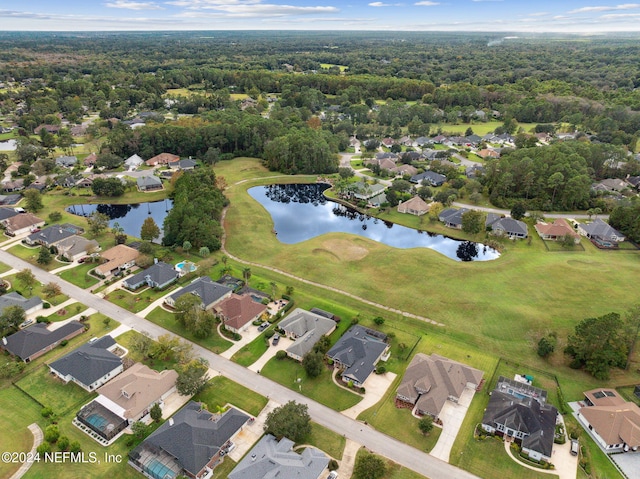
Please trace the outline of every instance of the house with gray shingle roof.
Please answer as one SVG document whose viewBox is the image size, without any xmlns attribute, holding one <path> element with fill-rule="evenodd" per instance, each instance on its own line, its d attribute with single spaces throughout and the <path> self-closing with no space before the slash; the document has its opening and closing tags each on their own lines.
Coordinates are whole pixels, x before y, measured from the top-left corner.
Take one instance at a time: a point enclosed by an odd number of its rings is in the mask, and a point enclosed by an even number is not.
<svg viewBox="0 0 640 479">
<path fill-rule="evenodd" d="M 62 240 L 73 236 L 78 233 L 78 229 L 67 227 L 67 225 L 53 225 L 30 235 L 24 240 L 27 245 L 41 245 L 47 247 L 52 246 Z"/>
<path fill-rule="evenodd" d="M 138 168 L 140 165 L 144 164 L 144 161 L 139 155 L 135 154 L 125 160 L 124 163 L 125 167 L 130 170 L 134 170 Z"/>
<path fill-rule="evenodd" d="M 19 214 L 20 213 L 13 208 L 0 208 L 0 222 L 1 222 L 15 216 Z"/>
<path fill-rule="evenodd" d="M 429 170 L 425 171 L 425 172 L 412 176 L 410 180 L 413 183 L 420 184 L 424 181 L 431 186 L 436 187 L 440 186 L 445 183 L 447 178 L 443 175 Z"/>
<path fill-rule="evenodd" d="M 118 345 L 111 336 L 108 335 L 83 345 L 61 358 L 49 364 L 50 371 L 67 383 L 73 381 L 87 391 L 93 391 L 123 371 L 123 363 L 121 358 L 112 352 Z"/>
<path fill-rule="evenodd" d="M 18 357 L 25 362 L 29 362 L 37 358 L 56 347 L 61 341 L 70 339 L 80 334 L 84 331 L 84 325 L 76 321 L 71 321 L 54 330 L 48 330 L 46 323 L 38 323 L 30 327 L 21 330 L 5 338 L 2 338 L 1 348 Z"/>
<path fill-rule="evenodd" d="M 362 182 L 357 182 L 353 184 L 354 190 L 352 194 L 353 198 L 363 200 L 368 200 L 384 192 L 385 186 L 381 184 L 369 184 Z"/>
<path fill-rule="evenodd" d="M 417 353 L 406 370 L 401 383 L 397 391 L 396 398 L 402 401 L 414 404 L 418 413 L 423 415 L 428 414 L 437 420 L 446 400 L 457 402 L 465 389 L 475 390 L 482 380 L 483 372 L 463 364 L 435 354 L 429 355 Z"/>
<path fill-rule="evenodd" d="M 100 246 L 98 242 L 92 239 L 90 240 L 80 236 L 74 235 L 57 242 L 55 245 L 60 256 L 63 256 L 70 261 L 75 261 L 89 254 L 100 250 Z"/>
<path fill-rule="evenodd" d="M 601 219 L 597 218 L 593 222 L 585 224 L 582 223 L 578 224 L 578 232 L 582 235 L 588 238 L 597 246 L 603 248 L 616 248 L 619 242 L 623 242 L 626 237 Z"/>
<path fill-rule="evenodd" d="M 312 350 L 315 344 L 319 341 L 321 337 L 328 335 L 335 330 L 336 326 L 335 321 L 324 316 L 304 310 L 300 308 L 297 308 L 280 322 L 278 326 L 283 330 L 288 337 L 295 341 L 286 351 L 288 356 L 298 361 L 302 361 L 303 357 Z"/>
<path fill-rule="evenodd" d="M 37 296 L 34 296 L 30 298 L 26 298 L 16 292 L 11 292 L 0 296 L 0 316 L 4 313 L 5 308 L 12 306 L 20 306 L 25 311 L 25 315 L 31 314 L 43 308 L 43 302 L 41 298 Z"/>
<path fill-rule="evenodd" d="M 250 417 L 234 408 L 230 408 L 222 414 L 215 414 L 208 411 L 199 403 L 191 401 L 164 423 L 129 454 L 129 464 L 147 477 L 154 479 L 160 478 L 173 479 L 179 475 L 192 478 L 201 477 L 219 461 L 222 454 L 230 445 L 235 436 L 240 432 Z"/>
<path fill-rule="evenodd" d="M 165 298 L 165 303 L 173 307 L 178 299 L 182 296 L 189 293 L 199 297 L 201 301 L 201 307 L 203 310 L 210 309 L 215 304 L 227 297 L 231 296 L 233 289 L 213 281 L 210 277 L 204 276 L 195 279 L 188 285 Z"/>
<path fill-rule="evenodd" d="M 447 227 L 458 229 L 462 229 L 462 216 L 470 209 L 464 208 L 458 209 L 448 208 L 441 211 L 439 215 L 439 220 L 443 222 Z"/>
<path fill-rule="evenodd" d="M 55 159 L 55 164 L 58 166 L 64 167 L 66 168 L 70 168 L 76 165 L 78 161 L 76 156 L 60 156 Z"/>
<path fill-rule="evenodd" d="M 351 382 L 360 388 L 372 372 L 377 364 L 389 351 L 386 334 L 357 325 L 353 325 L 328 352 L 327 356 L 341 372 L 342 379 L 347 383 Z"/>
<path fill-rule="evenodd" d="M 518 238 L 520 239 L 527 238 L 528 234 L 528 230 L 527 226 L 524 222 L 511 218 L 503 217 L 500 215 L 493 213 L 488 213 L 485 223 L 485 227 L 491 229 L 493 233 L 499 236 L 506 236 L 512 239 Z"/>
<path fill-rule="evenodd" d="M 162 181 L 161 179 L 157 177 L 152 175 L 142 176 L 137 179 L 137 186 L 140 191 L 151 191 L 161 189 L 163 188 Z"/>
<path fill-rule="evenodd" d="M 324 453 L 313 447 L 306 447 L 300 455 L 293 450 L 294 442 L 285 437 L 278 441 L 272 434 L 266 434 L 240 462 L 229 475 L 228 479 L 269 479 L 273 478 L 292 479 L 318 479 L 326 470 L 329 459 Z"/>
<path fill-rule="evenodd" d="M 179 274 L 174 267 L 163 262 L 156 262 L 148 268 L 124 280 L 122 284 L 124 287 L 130 290 L 135 290 L 144 285 L 153 288 L 163 289 L 178 279 Z"/>
</svg>

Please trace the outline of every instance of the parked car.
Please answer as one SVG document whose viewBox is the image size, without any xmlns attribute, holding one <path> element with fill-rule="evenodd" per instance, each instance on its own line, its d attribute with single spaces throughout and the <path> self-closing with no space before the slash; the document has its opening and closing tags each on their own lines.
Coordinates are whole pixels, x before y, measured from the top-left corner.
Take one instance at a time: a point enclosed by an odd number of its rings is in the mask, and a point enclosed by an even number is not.
<svg viewBox="0 0 640 479">
<path fill-rule="evenodd" d="M 278 344 L 280 338 L 279 334 L 275 334 L 273 337 L 272 344 L 274 346 Z"/>
<path fill-rule="evenodd" d="M 270 324 L 268 322 L 264 322 L 258 327 L 258 331 L 261 332 L 268 328 Z"/>
<path fill-rule="evenodd" d="M 338 473 L 335 471 L 331 471 L 327 478 L 328 479 L 337 479 L 338 477 Z"/>
<path fill-rule="evenodd" d="M 579 441 L 575 439 L 571 439 L 571 448 L 570 450 L 571 454 L 575 456 L 578 455 L 579 449 Z"/>
</svg>

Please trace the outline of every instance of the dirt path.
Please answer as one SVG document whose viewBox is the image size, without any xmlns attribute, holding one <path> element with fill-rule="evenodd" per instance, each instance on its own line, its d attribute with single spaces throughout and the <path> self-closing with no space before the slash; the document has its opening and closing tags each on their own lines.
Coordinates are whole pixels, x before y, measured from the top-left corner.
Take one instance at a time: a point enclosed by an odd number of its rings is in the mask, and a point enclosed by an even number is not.
<svg viewBox="0 0 640 479">
<path fill-rule="evenodd" d="M 220 223 L 223 227 L 223 234 L 221 240 L 221 250 L 225 255 L 242 264 L 263 268 L 298 281 L 306 284 L 341 294 L 374 307 L 407 317 L 420 320 L 438 326 L 443 326 L 445 325 L 428 318 L 387 306 L 361 297 L 340 289 L 309 280 L 303 278 L 270 266 L 244 260 L 230 253 L 226 248 L 226 229 L 224 226 L 228 206 L 222 212 Z M 233 184 L 235 186 L 246 182 L 264 178 L 253 178 L 242 180 Z M 269 177 L 273 179 L 278 177 Z"/>
</svg>

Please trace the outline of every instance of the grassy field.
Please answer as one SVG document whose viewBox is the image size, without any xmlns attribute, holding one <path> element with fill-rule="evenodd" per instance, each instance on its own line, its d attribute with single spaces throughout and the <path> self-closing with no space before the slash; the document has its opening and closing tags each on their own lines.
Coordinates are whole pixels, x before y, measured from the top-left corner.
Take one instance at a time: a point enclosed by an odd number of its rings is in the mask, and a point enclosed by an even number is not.
<svg viewBox="0 0 640 479">
<path fill-rule="evenodd" d="M 336 460 L 342 460 L 344 450 L 346 443 L 346 438 L 316 423 L 311 422 L 311 434 L 304 439 L 304 444 L 312 445 L 323 451 Z"/>
<path fill-rule="evenodd" d="M 12 268 L 7 265 L 3 263 L 0 263 L 0 274 L 4 273 L 10 270 Z"/>
<path fill-rule="evenodd" d="M 138 292 L 132 293 L 122 288 L 116 289 L 103 298 L 113 303 L 134 313 L 138 313 L 146 308 L 152 303 L 172 291 L 178 289 L 178 284 L 174 284 L 160 291 L 156 291 L 155 289 L 146 287 Z"/>
<path fill-rule="evenodd" d="M 449 132 L 455 134 L 464 134 L 468 128 L 471 128 L 476 135 L 483 136 L 494 131 L 497 128 L 503 125 L 503 121 L 489 121 L 485 122 L 479 122 L 455 124 L 455 125 L 446 123 L 437 125 L 437 128 L 441 128 L 443 132 Z M 521 128 L 526 132 L 530 132 L 537 125 L 534 123 L 518 123 L 518 129 Z"/>
<path fill-rule="evenodd" d="M 86 306 L 77 302 L 69 305 L 53 313 L 46 315 L 49 320 L 53 322 L 59 322 L 81 313 L 88 308 Z"/>
<path fill-rule="evenodd" d="M 269 340 L 262 334 L 240 349 L 232 356 L 231 360 L 245 367 L 251 365 L 265 353 L 269 346 Z"/>
<path fill-rule="evenodd" d="M 210 380 L 204 390 L 197 394 L 194 398 L 195 401 L 204 402 L 208 407 L 208 411 L 216 411 L 217 406 L 221 407 L 229 403 L 238 408 L 255 417 L 266 406 L 268 399 L 226 378 L 222 376 L 216 376 Z"/>
<path fill-rule="evenodd" d="M 11 284 L 11 290 L 19 292 L 26 297 L 39 296 L 49 303 L 55 306 L 64 302 L 70 298 L 64 294 L 60 294 L 50 298 L 46 298 L 42 292 L 43 284 L 36 282 L 36 283 L 31 290 L 24 286 L 21 282 L 16 279 L 15 274 L 13 274 L 2 278 Z"/>
<path fill-rule="evenodd" d="M 348 66 L 335 64 L 325 63 L 321 63 L 320 66 L 324 69 L 329 69 L 333 67 L 338 67 L 341 73 L 342 72 L 343 72 L 349 68 Z"/>
<path fill-rule="evenodd" d="M 98 265 L 95 263 L 83 263 L 75 267 L 61 272 L 58 275 L 63 279 L 70 282 L 75 285 L 84 289 L 89 288 L 99 282 L 99 278 L 88 274 L 90 270 L 92 270 Z"/>
<path fill-rule="evenodd" d="M 382 479 L 423 479 L 425 477 L 411 470 L 401 466 L 391 461 L 386 460 L 386 472 Z M 356 455 L 356 459 L 361 456 L 365 454 L 371 454 L 364 448 L 360 448 Z"/>
<path fill-rule="evenodd" d="M 301 364 L 291 359 L 286 359 L 280 360 L 273 358 L 261 369 L 261 374 L 283 385 L 292 389 L 297 389 L 302 394 L 316 401 L 337 411 L 345 410 L 361 401 L 362 397 L 349 391 L 343 389 L 334 384 L 331 378 L 331 371 L 327 368 L 324 369 L 321 375 L 315 378 L 308 377 Z"/>
<path fill-rule="evenodd" d="M 151 312 L 146 318 L 154 323 L 159 325 L 172 332 L 206 348 L 215 353 L 219 354 L 232 346 L 231 342 L 223 338 L 215 330 L 208 338 L 204 339 L 194 337 L 191 333 L 186 331 L 175 319 L 173 314 L 159 307 Z"/>
<path fill-rule="evenodd" d="M 37 263 L 38 254 L 40 250 L 40 246 L 34 247 L 28 247 L 21 244 L 17 244 L 6 250 L 11 254 L 20 258 L 44 270 L 49 271 L 64 266 L 69 263 L 63 263 L 53 259 L 47 264 L 41 264 Z"/>
</svg>

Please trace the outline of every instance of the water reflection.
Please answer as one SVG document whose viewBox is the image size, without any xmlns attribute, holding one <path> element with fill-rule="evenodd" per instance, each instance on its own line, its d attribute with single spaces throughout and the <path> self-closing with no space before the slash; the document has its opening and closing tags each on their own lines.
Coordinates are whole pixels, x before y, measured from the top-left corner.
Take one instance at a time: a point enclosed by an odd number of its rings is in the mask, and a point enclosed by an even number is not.
<svg viewBox="0 0 640 479">
<path fill-rule="evenodd" d="M 371 239 L 396 248 L 408 248 L 423 247 L 435 250 L 457 261 L 483 261 L 495 259 L 500 256 L 498 252 L 484 245 L 466 241 L 455 240 L 445 236 L 396 225 L 390 222 L 374 218 L 326 199 L 322 193 L 328 185 L 310 184 L 301 185 L 292 184 L 288 185 L 272 185 L 249 188 L 248 193 L 271 213 L 278 239 L 283 243 L 290 244 L 301 242 L 325 233 L 336 232 L 350 233 Z"/>
</svg>

